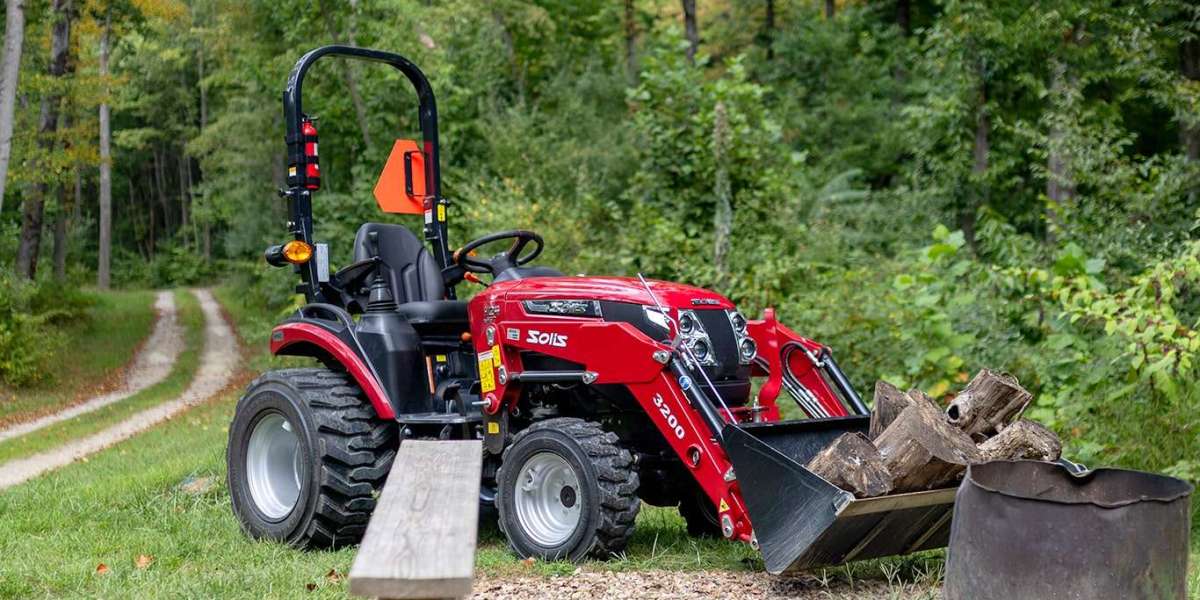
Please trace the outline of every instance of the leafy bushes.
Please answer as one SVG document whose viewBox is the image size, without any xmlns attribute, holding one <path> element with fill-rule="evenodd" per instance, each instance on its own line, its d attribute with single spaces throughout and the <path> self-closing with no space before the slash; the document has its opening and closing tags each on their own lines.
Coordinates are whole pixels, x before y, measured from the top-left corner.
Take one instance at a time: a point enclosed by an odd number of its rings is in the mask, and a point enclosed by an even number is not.
<svg viewBox="0 0 1200 600">
<path fill-rule="evenodd" d="M 51 361 L 67 341 L 61 331 L 61 325 L 86 318 L 87 310 L 95 301 L 94 297 L 73 285 L 43 282 L 37 283 L 21 281 L 8 272 L 0 272 L 0 381 L 11 386 L 24 386 L 50 379 L 52 375 Z"/>
</svg>

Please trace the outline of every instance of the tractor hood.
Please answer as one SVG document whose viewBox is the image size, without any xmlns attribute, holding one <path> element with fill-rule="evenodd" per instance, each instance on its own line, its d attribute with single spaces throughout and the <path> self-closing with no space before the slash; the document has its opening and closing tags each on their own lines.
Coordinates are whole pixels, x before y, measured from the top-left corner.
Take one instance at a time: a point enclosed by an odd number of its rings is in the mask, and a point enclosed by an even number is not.
<svg viewBox="0 0 1200 600">
<path fill-rule="evenodd" d="M 538 277 L 512 281 L 503 294 L 508 301 L 551 299 L 573 299 L 611 301 L 653 306 L 657 303 L 647 292 L 642 282 L 635 278 L 613 277 Z M 735 307 L 728 299 L 712 291 L 682 284 L 652 280 L 646 280 L 659 303 L 672 308 L 730 309 Z"/>
</svg>

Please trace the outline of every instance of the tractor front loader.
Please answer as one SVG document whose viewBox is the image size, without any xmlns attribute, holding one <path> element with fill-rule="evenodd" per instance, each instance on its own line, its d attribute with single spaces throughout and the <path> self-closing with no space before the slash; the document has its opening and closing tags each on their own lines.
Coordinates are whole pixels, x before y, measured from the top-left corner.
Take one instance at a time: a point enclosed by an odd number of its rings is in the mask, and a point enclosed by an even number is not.
<svg viewBox="0 0 1200 600">
<path fill-rule="evenodd" d="M 641 502 L 678 508 L 692 534 L 717 536 L 759 547 L 771 573 L 938 547 L 947 543 L 954 489 L 859 499 L 805 469 L 806 462 L 842 433 L 867 430 L 866 409 L 827 348 L 778 323 L 770 309 L 759 320 L 749 320 L 726 298 L 712 291 L 675 283 L 623 277 L 564 276 L 552 268 L 529 265 L 542 251 L 543 237 L 526 230 L 499 231 L 451 250 L 447 237 L 448 202 L 441 194 L 436 102 L 430 85 L 419 69 L 400 55 L 358 48 L 329 46 L 310 51 L 295 64 L 284 95 L 288 165 L 289 242 L 267 249 L 267 263 L 295 268 L 307 303 L 270 333 L 273 354 L 312 357 L 320 366 L 268 372 L 252 383 L 239 403 L 229 435 L 228 473 L 234 511 L 248 534 L 305 547 L 353 544 L 361 537 L 399 444 L 408 439 L 481 439 L 484 447 L 481 504 L 494 507 L 513 551 L 524 557 L 576 560 L 620 552 L 629 540 Z M 399 70 L 417 90 L 420 141 L 397 141 L 374 193 L 383 212 L 422 215 L 425 243 L 401 224 L 365 223 L 354 240 L 354 262 L 331 273 L 326 245 L 314 242 L 312 199 L 320 184 L 316 125 L 302 108 L 301 85 L 313 62 L 331 56 L 380 62 Z M 809 418 L 782 422 L 777 400 L 785 393 Z M 456 300 L 456 287 L 466 281 L 484 286 L 468 301 Z"/>
</svg>

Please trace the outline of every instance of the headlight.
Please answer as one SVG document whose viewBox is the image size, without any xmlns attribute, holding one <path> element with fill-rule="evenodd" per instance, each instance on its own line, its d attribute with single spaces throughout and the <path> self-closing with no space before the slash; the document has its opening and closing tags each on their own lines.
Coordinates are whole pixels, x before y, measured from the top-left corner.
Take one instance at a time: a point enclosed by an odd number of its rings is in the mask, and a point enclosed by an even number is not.
<svg viewBox="0 0 1200 600">
<path fill-rule="evenodd" d="M 731 327 L 735 335 L 740 363 L 744 365 L 751 364 L 757 354 L 757 347 L 755 342 L 748 334 L 748 322 L 744 315 L 736 310 L 731 310 L 726 313 Z"/>
<path fill-rule="evenodd" d="M 730 314 L 730 321 L 735 331 L 740 334 L 744 334 L 746 331 L 747 322 L 744 316 L 739 312 L 735 311 Z"/>
<path fill-rule="evenodd" d="M 695 333 L 697 326 L 696 317 L 688 311 L 680 311 L 679 324 L 679 332 L 686 336 Z"/>
<path fill-rule="evenodd" d="M 696 360 L 702 363 L 705 363 L 709 357 L 711 352 L 708 342 L 704 339 L 698 339 L 693 342 L 689 346 L 692 353 Z"/>
<path fill-rule="evenodd" d="M 591 300 L 557 299 L 549 300 L 527 300 L 523 302 L 525 312 L 529 314 L 543 314 L 578 317 L 602 317 L 599 301 Z"/>
<path fill-rule="evenodd" d="M 739 345 L 739 351 L 742 361 L 747 363 L 753 360 L 757 353 L 756 343 L 751 338 L 743 338 Z"/>
</svg>

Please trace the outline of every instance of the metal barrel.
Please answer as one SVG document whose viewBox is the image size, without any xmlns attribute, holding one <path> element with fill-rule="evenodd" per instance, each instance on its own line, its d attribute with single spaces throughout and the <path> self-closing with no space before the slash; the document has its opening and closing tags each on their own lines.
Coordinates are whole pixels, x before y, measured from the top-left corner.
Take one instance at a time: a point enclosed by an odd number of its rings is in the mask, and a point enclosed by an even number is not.
<svg viewBox="0 0 1200 600">
<path fill-rule="evenodd" d="M 866 432 L 870 417 L 854 416 L 756 424 L 728 425 L 723 432 L 725 448 L 733 466 L 767 570 L 771 574 L 943 547 L 948 543 L 955 492 L 954 488 L 858 499 L 804 468 L 811 459 L 845 432 Z"/>
<path fill-rule="evenodd" d="M 1120 469 L 1101 469 L 1074 474 L 1058 464 L 1033 461 L 999 461 L 972 466 L 959 490 L 950 543 L 944 592 L 946 600 L 1006 600 L 1016 598 L 1036 600 L 1077 599 L 1101 600 L 1182 599 L 1186 596 L 1191 484 L 1170 477 Z"/>
</svg>

